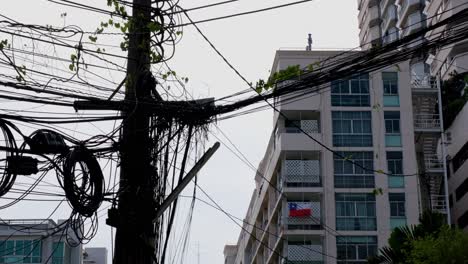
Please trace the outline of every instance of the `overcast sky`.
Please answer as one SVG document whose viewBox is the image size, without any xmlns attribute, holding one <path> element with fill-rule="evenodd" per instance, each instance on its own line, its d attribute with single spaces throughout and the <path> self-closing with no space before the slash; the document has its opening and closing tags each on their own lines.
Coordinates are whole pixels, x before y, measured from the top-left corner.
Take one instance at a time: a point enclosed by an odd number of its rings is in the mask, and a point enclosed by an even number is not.
<svg viewBox="0 0 468 264">
<path fill-rule="evenodd" d="M 302 49 L 307 45 L 307 33 L 313 33 L 313 49 L 348 49 L 358 46 L 357 0 L 317 0 L 311 2 L 256 14 L 201 24 L 200 27 L 211 41 L 248 80 L 253 82 L 268 76 L 276 50 L 289 48 Z M 232 72 L 193 28 L 189 26 L 184 29 L 183 37 L 176 47 L 176 55 L 168 64 L 181 75 L 189 77 L 188 90 L 195 98 L 212 97 L 216 98 L 246 89 L 245 84 Z M 254 185 L 254 172 L 229 151 L 226 147 L 222 146 L 199 174 L 199 184 L 228 212 L 240 218 L 244 217 Z M 232 244 L 237 241 L 240 230 L 230 219 L 220 212 L 197 201 L 195 208 L 187 256 L 183 261 L 176 260 L 172 263 L 198 264 L 198 252 L 202 264 L 223 263 L 223 248 L 226 243 Z M 79 25 L 85 30 L 94 31 L 104 16 L 57 5 L 43 0 L 16 0 L 3 3 L 0 13 L 25 23 L 59 25 Z M 255 167 L 263 156 L 272 127 L 272 111 L 262 112 L 243 116 L 218 123 L 219 127 L 242 152 Z M 189 13 L 195 21 L 290 2 L 285 0 L 240 0 L 234 3 Z M 48 216 L 57 203 L 32 203 L 22 202 L 7 210 L 0 212 L 0 218 L 43 218 Z M 98 234 L 87 246 L 106 246 L 110 252 L 111 242 L 110 228 L 105 225 L 105 211 L 103 211 Z M 181 0 L 180 5 L 185 8 L 193 7 L 215 2 L 214 0 Z M 183 209 L 177 222 L 176 237 L 187 218 Z M 91 134 L 95 133 L 98 128 L 84 126 L 73 129 Z M 54 215 L 54 219 L 67 218 L 68 208 L 63 208 Z M 81 3 L 104 7 L 106 0 L 81 1 Z M 170 256 L 180 249 L 180 244 L 174 244 L 170 249 Z M 229 142 L 212 126 L 212 130 L 224 143 Z M 204 200 L 208 200 L 202 193 L 198 192 L 198 197 Z M 210 134 L 209 145 L 217 140 Z M 14 107 L 10 104 L 2 104 L 2 108 Z M 117 82 L 120 76 L 113 76 Z M 60 15 L 67 12 L 66 18 Z M 187 203 L 183 203 L 182 208 L 186 207 Z"/>
</svg>

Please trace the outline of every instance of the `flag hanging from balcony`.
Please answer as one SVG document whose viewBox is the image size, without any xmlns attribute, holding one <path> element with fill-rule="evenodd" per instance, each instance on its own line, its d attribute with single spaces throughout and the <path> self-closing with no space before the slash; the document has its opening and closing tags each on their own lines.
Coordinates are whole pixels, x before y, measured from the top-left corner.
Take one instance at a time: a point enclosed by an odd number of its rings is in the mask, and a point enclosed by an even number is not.
<svg viewBox="0 0 468 264">
<path fill-rule="evenodd" d="M 311 216 L 311 208 L 310 203 L 302 203 L 294 202 L 290 202 L 288 203 L 289 211 L 289 217 L 306 217 Z"/>
</svg>

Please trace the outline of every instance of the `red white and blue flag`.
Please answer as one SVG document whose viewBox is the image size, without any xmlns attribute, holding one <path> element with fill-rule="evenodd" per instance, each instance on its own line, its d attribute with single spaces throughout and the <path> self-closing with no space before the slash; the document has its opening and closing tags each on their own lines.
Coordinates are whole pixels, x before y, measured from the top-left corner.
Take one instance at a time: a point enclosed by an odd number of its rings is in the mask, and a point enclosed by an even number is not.
<svg viewBox="0 0 468 264">
<path fill-rule="evenodd" d="M 290 202 L 288 203 L 289 211 L 289 216 L 292 217 L 306 217 L 311 216 L 311 212 L 310 203 L 304 203 Z"/>
</svg>

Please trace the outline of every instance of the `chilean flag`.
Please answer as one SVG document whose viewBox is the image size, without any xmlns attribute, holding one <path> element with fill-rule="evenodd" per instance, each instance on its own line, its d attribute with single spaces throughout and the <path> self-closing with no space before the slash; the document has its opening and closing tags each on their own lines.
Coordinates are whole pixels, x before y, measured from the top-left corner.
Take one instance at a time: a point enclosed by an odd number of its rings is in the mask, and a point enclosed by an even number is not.
<svg viewBox="0 0 468 264">
<path fill-rule="evenodd" d="M 297 205 L 299 204 L 294 202 L 289 202 L 291 203 L 288 203 L 289 211 L 289 216 L 292 217 L 306 217 L 311 216 L 311 212 L 310 205 L 308 208 L 304 208 L 304 204 L 305 205 L 309 203 L 301 203 L 301 206 Z"/>
</svg>

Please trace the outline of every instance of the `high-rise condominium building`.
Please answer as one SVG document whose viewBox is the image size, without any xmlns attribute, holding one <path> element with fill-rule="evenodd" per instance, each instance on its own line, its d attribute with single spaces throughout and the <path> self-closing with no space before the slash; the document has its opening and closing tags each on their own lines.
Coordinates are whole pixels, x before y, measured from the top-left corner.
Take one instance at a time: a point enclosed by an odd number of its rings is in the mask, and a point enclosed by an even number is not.
<svg viewBox="0 0 468 264">
<path fill-rule="evenodd" d="M 468 109 L 467 105 L 444 126 L 439 105 L 442 90 L 455 72 L 468 72 L 468 40 L 409 59 L 405 62 L 373 72 L 356 74 L 347 79 L 335 80 L 319 93 L 304 96 L 300 100 L 282 97 L 275 103 L 282 114 L 274 114 L 273 130 L 266 152 L 255 177 L 256 186 L 236 245 L 227 245 L 224 251 L 226 264 L 301 263 L 366 263 L 366 259 L 376 253 L 378 248 L 385 246 L 393 228 L 407 224 L 417 224 L 422 210 L 432 210 L 447 214 L 447 202 L 444 177 L 448 176 L 452 223 L 468 229 L 468 146 L 467 127 Z M 468 7 L 468 0 L 358 0 L 361 49 L 384 45 L 424 28 Z M 306 51 L 277 51 L 271 72 L 285 69 L 292 64 L 305 67 L 318 61 L 324 63 L 342 52 L 315 51 L 310 48 Z M 414 43 L 419 43 L 451 29 L 454 25 L 449 25 L 437 32 L 429 32 Z M 459 92 L 462 97 L 464 86 Z M 322 142 L 323 146 L 312 139 Z"/>
<path fill-rule="evenodd" d="M 285 96 L 275 103 L 282 114 L 275 114 L 273 120 L 274 128 L 266 152 L 255 177 L 256 185 L 237 245 L 225 247 L 226 263 L 250 263 L 364 263 L 368 257 L 376 254 L 378 248 L 385 245 L 393 228 L 407 224 L 416 224 L 420 214 L 417 159 L 414 140 L 417 129 L 412 115 L 404 114 L 413 112 L 412 95 L 409 63 L 405 62 L 379 71 L 357 74 L 345 79 L 335 80 L 317 94 L 306 96 L 299 100 Z M 277 51 L 271 72 L 284 69 L 291 65 L 307 66 L 316 62 L 327 63 L 327 59 L 342 53 L 335 51 Z M 310 137 L 324 143 L 323 147 Z M 375 171 L 389 172 L 389 175 Z"/>
</svg>

